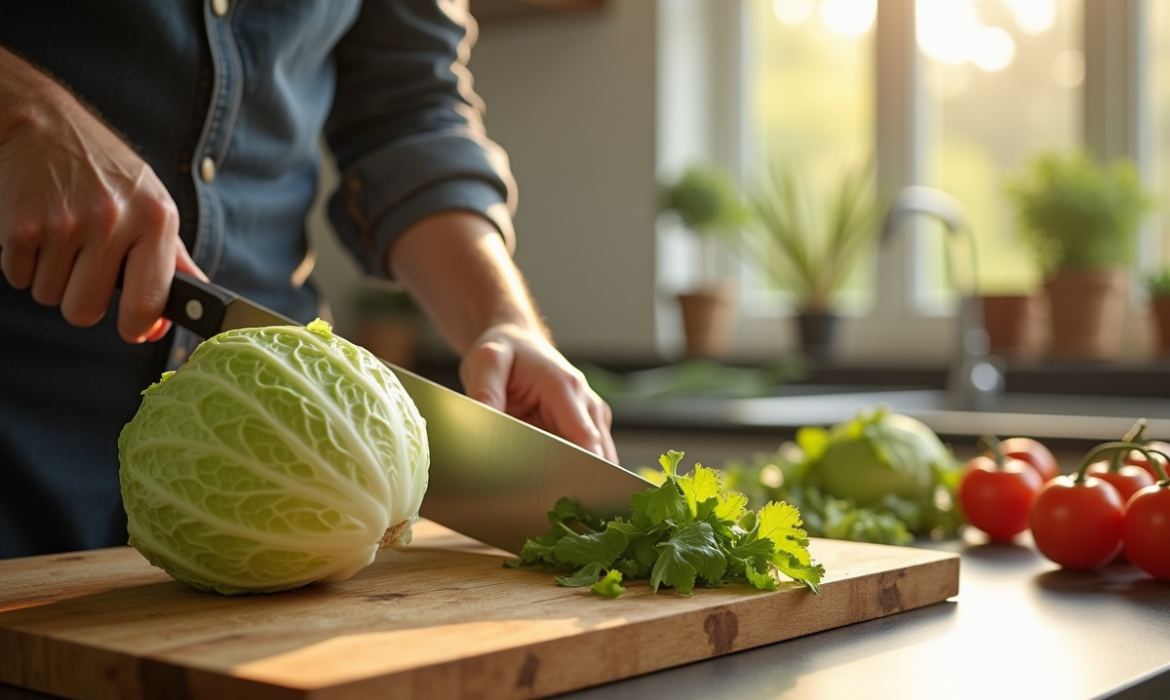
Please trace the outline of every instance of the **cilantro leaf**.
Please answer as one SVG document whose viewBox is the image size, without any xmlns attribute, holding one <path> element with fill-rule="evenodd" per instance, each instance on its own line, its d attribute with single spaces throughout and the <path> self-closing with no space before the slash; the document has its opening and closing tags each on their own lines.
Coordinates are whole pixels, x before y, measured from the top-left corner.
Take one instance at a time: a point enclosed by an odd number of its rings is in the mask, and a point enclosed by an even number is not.
<svg viewBox="0 0 1170 700">
<path fill-rule="evenodd" d="M 678 451 L 668 451 L 668 453 L 659 457 L 659 462 L 668 479 L 672 481 L 677 478 L 677 467 L 685 453 Z"/>
<path fill-rule="evenodd" d="M 698 518 L 698 504 L 711 499 L 718 499 L 722 489 L 718 474 L 713 470 L 696 464 L 695 470 L 691 474 L 677 479 L 677 483 L 685 498 L 686 503 L 692 518 Z"/>
<path fill-rule="evenodd" d="M 733 522 L 737 522 L 745 513 L 748 502 L 748 497 L 741 493 L 734 491 L 727 491 L 719 496 L 719 500 L 714 510 L 714 514 L 718 519 Z"/>
<path fill-rule="evenodd" d="M 589 532 L 600 529 L 600 521 L 591 514 L 584 511 L 576 501 L 566 497 L 562 497 L 555 504 L 553 510 L 548 513 L 550 523 L 554 525 L 561 524 L 569 525 L 576 523 Z"/>
<path fill-rule="evenodd" d="M 785 503 L 768 502 L 758 513 L 758 536 L 772 541 L 775 545 L 777 552 L 786 552 L 803 564 L 809 564 L 810 556 L 807 550 L 808 541 L 806 532 L 799 527 L 802 523 L 799 510 Z"/>
<path fill-rule="evenodd" d="M 611 569 L 604 578 L 592 584 L 591 588 L 592 592 L 605 597 L 616 598 L 625 593 L 625 588 L 621 586 L 622 576 L 621 572 L 616 569 Z"/>
<path fill-rule="evenodd" d="M 777 589 L 777 582 L 772 574 L 769 566 L 766 562 L 762 565 L 758 566 L 752 562 L 748 561 L 744 561 L 744 570 L 745 576 L 750 585 L 761 590 L 773 591 Z"/>
<path fill-rule="evenodd" d="M 683 528 L 667 541 L 659 545 L 659 556 L 651 575 L 651 587 L 656 592 L 663 583 L 675 588 L 685 595 L 689 595 L 695 586 L 697 575 L 710 583 L 719 585 L 726 567 L 726 557 L 720 549 L 710 524 L 698 521 Z"/>
<path fill-rule="evenodd" d="M 570 534 L 563 537 L 556 543 L 553 553 L 557 559 L 575 565 L 582 566 L 596 561 L 604 566 L 609 566 L 627 547 L 627 538 L 620 528 L 608 527 L 602 531 L 582 535 Z"/>
<path fill-rule="evenodd" d="M 577 571 L 570 577 L 556 577 L 555 581 L 559 586 L 570 587 L 584 587 L 591 586 L 598 581 L 602 568 L 600 563 L 594 562 L 584 566 Z"/>
<path fill-rule="evenodd" d="M 674 588 L 688 596 L 698 584 L 716 588 L 737 581 L 762 590 L 777 590 L 776 570 L 795 579 L 817 592 L 825 569 L 812 561 L 807 549 L 808 541 L 798 509 L 785 503 L 769 503 L 757 513 L 747 509 L 748 499 L 743 493 L 724 490 L 719 472 L 697 465 L 691 474 L 678 475 L 682 452 L 670 452 L 660 458 L 662 484 L 631 496 L 631 516 L 602 522 L 568 499 L 560 499 L 549 513 L 550 531 L 526 542 L 519 558 L 505 566 L 542 566 L 573 573 L 555 578 L 558 586 L 587 587 L 599 595 L 616 598 L 625 592 L 622 581 L 648 579 L 655 594 L 663 586 Z"/>
<path fill-rule="evenodd" d="M 673 480 L 669 480 L 659 487 L 645 490 L 631 496 L 631 504 L 635 513 L 641 513 L 648 517 L 651 524 L 658 525 L 668 521 L 677 524 L 682 524 L 686 518 L 687 506 L 684 497 Z"/>
</svg>

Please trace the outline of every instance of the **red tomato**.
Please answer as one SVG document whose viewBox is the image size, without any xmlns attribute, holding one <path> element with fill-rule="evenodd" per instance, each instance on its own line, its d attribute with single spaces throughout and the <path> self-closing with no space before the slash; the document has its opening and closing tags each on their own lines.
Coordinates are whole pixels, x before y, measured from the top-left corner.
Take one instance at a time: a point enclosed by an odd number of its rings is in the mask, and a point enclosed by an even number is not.
<svg viewBox="0 0 1170 700">
<path fill-rule="evenodd" d="M 1147 471 L 1157 480 L 1162 478 L 1143 453 L 1136 451 L 1132 451 L 1126 459 L 1126 464 L 1137 466 Z M 1148 441 L 1144 446 L 1152 450 L 1156 450 L 1170 455 L 1170 443 L 1158 441 Z M 1165 461 L 1161 463 L 1165 467 Z"/>
<path fill-rule="evenodd" d="M 1123 503 L 1116 489 L 1096 477 L 1088 477 L 1078 484 L 1073 476 L 1060 476 L 1044 485 L 1033 504 L 1029 521 L 1033 537 L 1039 550 L 1052 561 L 1071 569 L 1092 569 L 1101 566 L 1115 558 L 1122 548 Z"/>
<path fill-rule="evenodd" d="M 1123 464 L 1115 471 L 1111 471 L 1111 461 L 1098 461 L 1089 466 L 1086 473 L 1104 481 L 1116 488 L 1123 503 L 1128 501 L 1130 497 L 1138 491 L 1155 483 L 1154 479 L 1148 472 L 1141 468 L 1130 464 Z"/>
<path fill-rule="evenodd" d="M 1008 541 L 1028 528 L 1029 510 L 1042 485 L 1041 477 L 1034 468 L 1022 460 L 1007 458 L 1002 466 L 997 465 L 994 459 L 982 455 L 974 458 L 970 461 L 957 489 L 957 495 L 968 523 L 988 534 L 992 541 Z"/>
<path fill-rule="evenodd" d="M 1161 580 L 1170 581 L 1170 487 L 1163 484 L 1147 487 L 1138 492 L 1127 502 L 1123 530 L 1126 556 L 1142 570 Z"/>
<path fill-rule="evenodd" d="M 1059 464 L 1051 451 L 1038 441 L 1028 437 L 1015 437 L 1006 439 L 1000 443 L 1004 456 L 1024 461 L 1033 467 L 1039 474 L 1043 482 L 1047 482 L 1060 474 Z"/>
</svg>

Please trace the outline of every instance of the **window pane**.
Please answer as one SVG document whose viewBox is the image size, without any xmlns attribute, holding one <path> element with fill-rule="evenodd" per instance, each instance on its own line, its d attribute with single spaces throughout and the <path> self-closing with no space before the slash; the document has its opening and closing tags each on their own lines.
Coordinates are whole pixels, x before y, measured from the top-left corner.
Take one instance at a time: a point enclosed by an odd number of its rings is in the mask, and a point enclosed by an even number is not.
<svg viewBox="0 0 1170 700">
<path fill-rule="evenodd" d="M 1148 266 L 1170 265 L 1170 2 L 1146 2 L 1145 7 L 1149 15 L 1146 23 L 1149 33 L 1147 37 L 1146 94 L 1152 117 L 1151 131 L 1155 146 L 1151 166 L 1156 175 L 1156 196 L 1159 225 L 1154 236 L 1149 240 L 1143 242 L 1143 261 L 1157 261 Z"/>
<path fill-rule="evenodd" d="M 870 158 L 873 148 L 874 116 L 874 24 L 877 0 L 749 0 L 747 7 L 747 31 L 750 42 L 749 127 L 751 133 L 747 167 L 749 187 L 761 180 L 773 158 L 798 163 L 807 177 L 810 194 L 821 200 L 839 183 L 845 168 L 862 166 Z M 862 262 L 841 299 L 844 309 L 856 309 L 868 301 L 872 267 Z M 779 294 L 764 292 L 756 298 L 774 309 Z"/>
<path fill-rule="evenodd" d="M 967 208 L 976 242 L 979 292 L 986 294 L 1015 294 L 1036 291 L 1040 282 L 1040 269 L 1018 243 L 1013 214 L 1003 190 L 1006 177 L 1015 175 L 1029 157 L 1041 150 L 1075 148 L 1081 143 L 1081 109 L 1084 60 L 1081 48 L 1080 0 L 917 0 L 917 44 L 922 52 L 927 114 L 927 181 L 957 197 Z M 917 262 L 919 301 L 925 311 L 939 311 L 948 299 L 942 233 L 928 229 L 919 241 Z M 966 269 L 957 272 L 960 279 L 969 279 Z M 965 254 L 955 263 L 969 266 Z"/>
</svg>

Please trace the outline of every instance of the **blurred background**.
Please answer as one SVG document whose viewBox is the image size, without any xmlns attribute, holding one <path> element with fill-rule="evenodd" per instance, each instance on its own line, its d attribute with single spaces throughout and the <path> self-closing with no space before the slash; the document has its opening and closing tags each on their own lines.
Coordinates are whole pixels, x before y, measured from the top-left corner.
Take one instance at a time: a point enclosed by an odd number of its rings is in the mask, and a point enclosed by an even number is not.
<svg viewBox="0 0 1170 700">
<path fill-rule="evenodd" d="M 753 426 L 710 408 L 709 400 L 892 388 L 951 390 L 962 361 L 992 356 L 989 392 L 1104 397 L 1118 405 L 1100 413 L 1158 413 L 1170 395 L 1170 329 L 1158 330 L 1170 293 L 1170 192 L 1170 2 L 1131 0 L 469 0 L 481 32 L 470 64 L 490 135 L 508 151 L 520 190 L 516 258 L 560 348 L 614 404 L 623 462 L 645 461 L 683 438 L 709 462 L 779 444 L 786 431 L 784 420 Z M 379 353 L 451 384 L 457 360 L 400 294 L 369 286 L 336 243 L 318 205 L 310 222 L 319 260 L 313 277 L 328 299 L 337 329 Z M 968 298 L 988 329 L 989 352 L 961 352 L 967 329 L 983 325 L 959 313 Z M 709 402 L 689 420 L 666 415 L 696 396 Z M 907 186 L 928 187 L 926 200 L 903 200 Z M 323 196 L 335 187 L 336 171 L 325 168 Z"/>
</svg>

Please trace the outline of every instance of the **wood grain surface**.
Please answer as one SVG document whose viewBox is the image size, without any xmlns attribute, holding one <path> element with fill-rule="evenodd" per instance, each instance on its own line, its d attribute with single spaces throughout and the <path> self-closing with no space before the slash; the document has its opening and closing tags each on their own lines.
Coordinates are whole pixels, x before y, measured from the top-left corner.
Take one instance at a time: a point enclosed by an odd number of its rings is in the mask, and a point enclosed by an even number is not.
<svg viewBox="0 0 1170 700">
<path fill-rule="evenodd" d="M 428 521 L 416 524 L 414 543 L 405 550 L 380 553 L 376 562 L 347 581 L 265 596 L 226 597 L 199 592 L 169 578 L 129 547 L 0 561 L 0 681 L 79 700 L 159 698 L 190 700 L 359 700 L 369 698 L 473 698 L 486 700 L 545 697 L 944 601 L 958 593 L 958 556 L 934 551 L 813 539 L 811 551 L 829 572 L 819 597 L 792 583 L 771 594 L 736 585 L 720 589 L 698 589 L 689 598 L 665 589 L 654 596 L 644 582 L 629 584 L 626 595 L 615 601 L 554 585 L 550 573 L 502 568 L 506 555 Z"/>
</svg>

